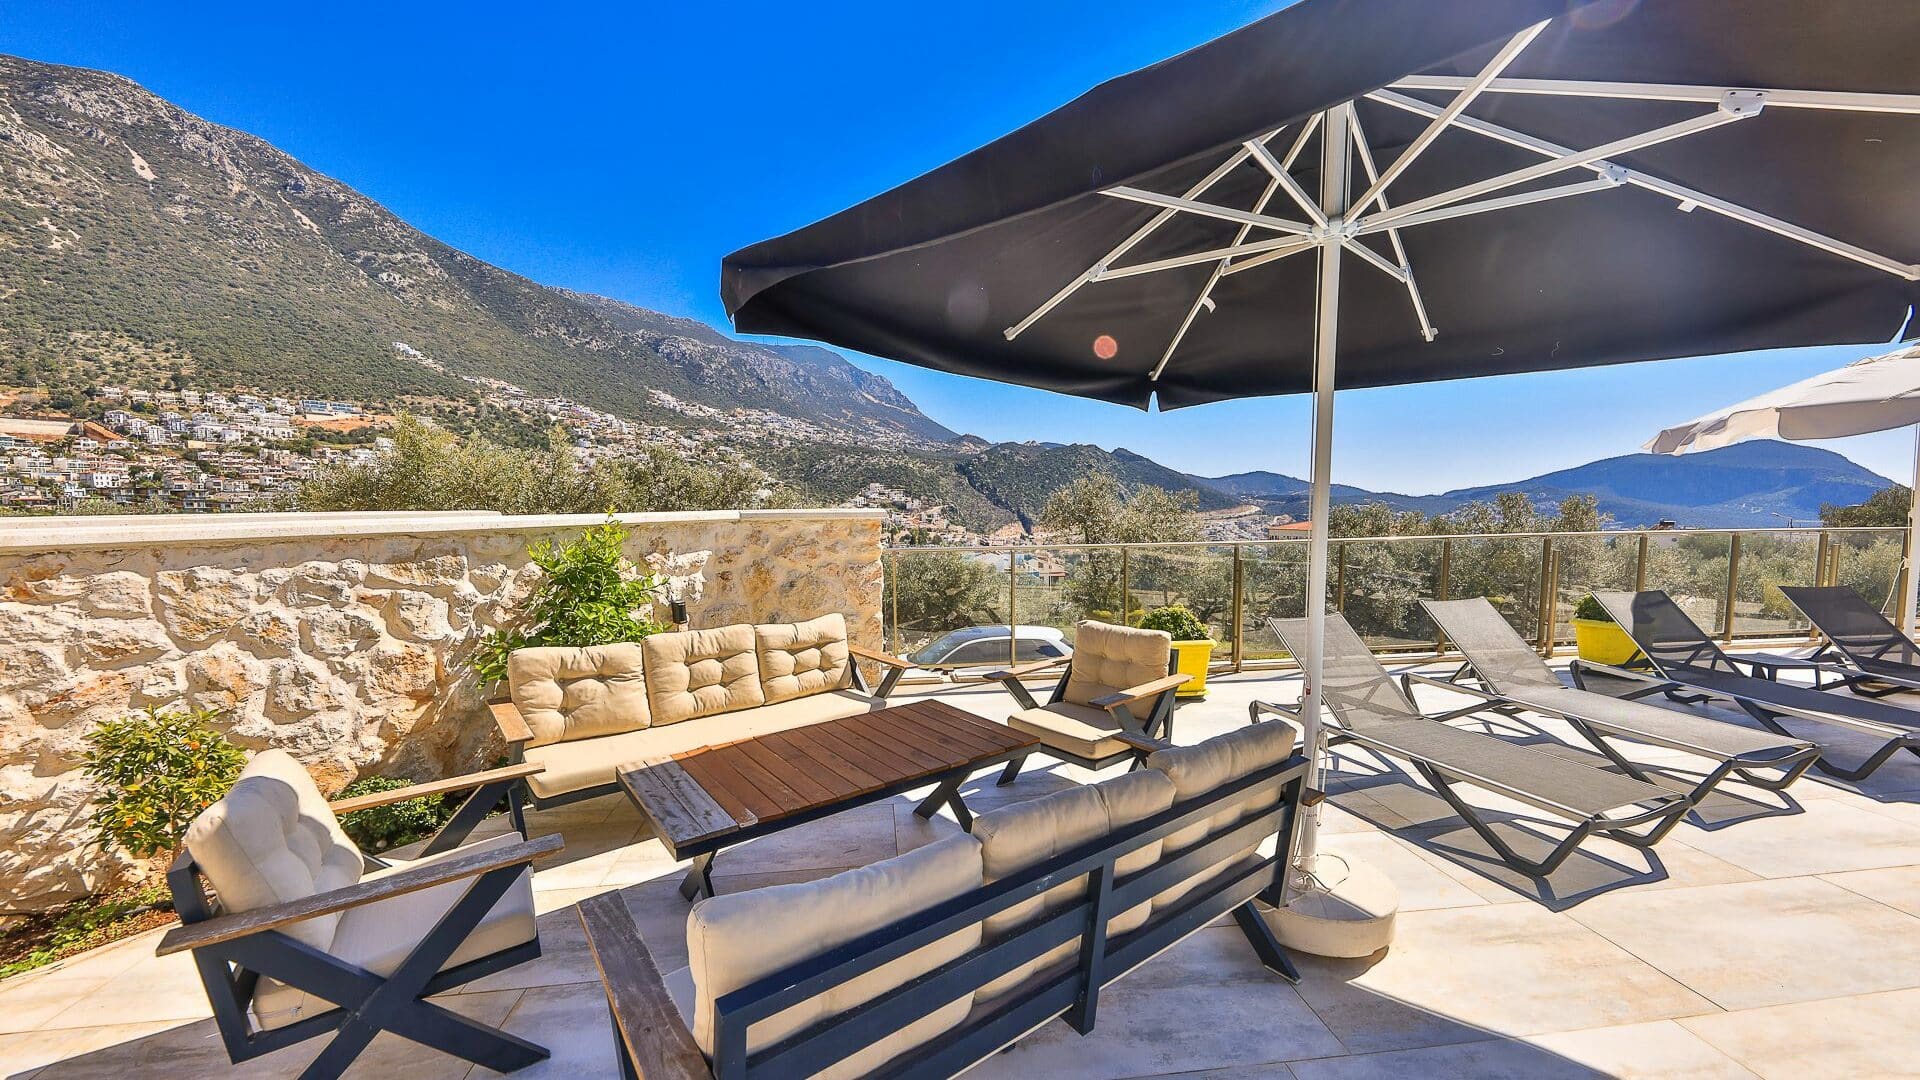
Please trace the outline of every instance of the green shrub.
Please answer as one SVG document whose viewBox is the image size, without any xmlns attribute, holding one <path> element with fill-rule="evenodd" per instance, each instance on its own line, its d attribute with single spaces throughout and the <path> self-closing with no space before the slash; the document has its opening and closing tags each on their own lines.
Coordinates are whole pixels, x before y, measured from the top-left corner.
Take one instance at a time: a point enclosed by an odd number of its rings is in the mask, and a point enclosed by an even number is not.
<svg viewBox="0 0 1920 1080">
<path fill-rule="evenodd" d="M 83 771 L 101 791 L 91 820 L 99 843 L 106 850 L 120 849 L 138 858 L 177 854 L 184 831 L 197 813 L 229 792 L 245 763 L 245 754 L 210 725 L 220 711 L 149 707 L 144 713 L 104 722 L 87 734 Z"/>
<path fill-rule="evenodd" d="M 1149 611 L 1140 621 L 1141 628 L 1168 632 L 1175 641 L 1196 641 L 1210 639 L 1209 629 L 1192 612 L 1182 605 L 1170 605 Z"/>
<path fill-rule="evenodd" d="M 443 796 L 428 796 L 345 814 L 340 819 L 343 830 L 362 850 L 379 852 L 432 836 L 458 809 Z M 368 775 L 349 784 L 337 797 L 342 799 L 391 791 L 411 785 L 412 781 Z"/>
<path fill-rule="evenodd" d="M 643 574 L 622 554 L 628 530 L 612 518 L 563 544 L 544 540 L 529 547 L 529 556 L 543 574 L 527 605 L 526 622 L 533 629 L 495 631 L 482 640 L 473 662 L 474 671 L 485 684 L 505 679 L 508 658 L 515 649 L 539 646 L 587 646 L 639 640 L 667 628 L 652 619 L 652 608 L 664 579 Z"/>
<path fill-rule="evenodd" d="M 1577 603 L 1573 617 L 1580 619 L 1610 623 L 1615 621 L 1607 611 L 1593 595 L 1587 594 Z"/>
</svg>

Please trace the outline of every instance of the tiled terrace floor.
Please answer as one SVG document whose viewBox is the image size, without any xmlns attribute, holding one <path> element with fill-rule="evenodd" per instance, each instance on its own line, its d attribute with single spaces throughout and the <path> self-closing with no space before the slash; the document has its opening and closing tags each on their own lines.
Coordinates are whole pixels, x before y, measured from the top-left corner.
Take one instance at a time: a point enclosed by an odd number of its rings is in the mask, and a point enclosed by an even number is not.
<svg viewBox="0 0 1920 1080">
<path fill-rule="evenodd" d="M 1098 1031 L 1083 1040 L 1057 1022 L 974 1071 L 988 1077 L 1246 1077 L 1303 1080 L 1367 1077 L 1875 1077 L 1920 1075 L 1920 760 L 1904 755 L 1865 784 L 1845 785 L 1813 775 L 1781 797 L 1732 784 L 1650 854 L 1596 841 L 1545 882 L 1506 872 L 1447 806 L 1398 769 L 1356 752 L 1343 754 L 1332 782 L 1326 847 L 1370 861 L 1391 875 L 1403 896 L 1397 943 L 1384 955 L 1360 961 L 1300 960 L 1305 980 L 1296 990 L 1260 969 L 1235 928 L 1212 926 L 1136 972 L 1103 997 Z M 604 1002 L 571 905 L 600 890 L 622 889 L 663 971 L 685 964 L 677 870 L 623 802 L 613 797 L 533 816 L 536 832 L 564 832 L 568 850 L 535 876 L 545 957 L 485 980 L 454 998 L 455 1007 L 552 1047 L 553 1060 L 518 1075 L 528 1078 L 617 1076 Z M 293 1048 L 238 1069 L 228 1066 L 187 958 L 154 959 L 150 934 L 0 985 L 0 1076 L 56 1080 L 98 1077 L 294 1076 L 317 1048 Z M 845 814 L 723 854 L 714 869 L 722 892 L 808 878 L 893 855 L 957 825 L 916 820 L 906 799 Z M 1250 675 L 1216 680 L 1210 700 L 1180 709 L 1177 741 L 1192 742 L 1243 723 L 1250 698 L 1297 699 L 1298 678 Z M 359 1063 L 357 1075 L 432 1080 L 469 1075 L 462 1064 L 384 1035 Z M 1045 765 L 1004 790 L 984 778 L 975 808 L 1035 795 L 1086 777 L 1071 766 Z M 1006 698 L 995 690 L 946 688 L 941 697 L 986 715 L 1005 714 Z M 1502 733 L 1579 755 L 1541 730 L 1498 719 Z M 1643 748 L 1641 758 L 1697 771 L 1700 761 Z"/>
</svg>

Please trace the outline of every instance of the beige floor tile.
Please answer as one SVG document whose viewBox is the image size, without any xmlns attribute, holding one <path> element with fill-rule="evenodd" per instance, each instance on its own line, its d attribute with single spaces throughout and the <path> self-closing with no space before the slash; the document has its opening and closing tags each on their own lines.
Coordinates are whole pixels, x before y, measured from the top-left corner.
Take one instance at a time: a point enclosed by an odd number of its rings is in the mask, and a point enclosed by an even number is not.
<svg viewBox="0 0 1920 1080">
<path fill-rule="evenodd" d="M 1862 996 L 1837 998 L 1691 1018 L 1681 1023 L 1767 1080 L 1857 1080 L 1920 1076 L 1920 990 L 1903 990 Z"/>
<path fill-rule="evenodd" d="M 598 973 L 586 943 L 584 930 L 573 908 L 561 908 L 538 916 L 536 921 L 542 952 L 540 958 L 488 975 L 461 988 L 464 993 L 547 987 L 597 979 Z"/>
<path fill-rule="evenodd" d="M 1478 1080 L 1712 1080 L 1752 1080 L 1753 1074 L 1672 1020 L 1518 1039 L 1497 1039 L 1292 1063 L 1297 1080 L 1404 1080 L 1409 1077 L 1472 1077 Z"/>
<path fill-rule="evenodd" d="M 863 865 L 898 854 L 894 807 L 888 802 L 854 808 L 833 816 L 790 828 L 720 851 L 712 867 L 715 874 L 760 874 Z"/>
<path fill-rule="evenodd" d="M 588 983 L 543 988 L 523 994 L 503 1025 L 506 1031 L 547 1047 L 553 1054 L 548 1060 L 511 1074 L 515 1080 L 582 1080 L 589 1077 L 615 1077 L 619 1076 L 614 1040 L 603 985 L 598 980 Z M 474 1080 L 495 1076 L 490 1070 L 473 1069 Z"/>
<path fill-rule="evenodd" d="M 1395 943 L 1379 957 L 1353 961 L 1299 957 L 1303 977 L 1299 990 L 1352 1052 L 1364 1052 L 1485 1039 L 1490 1035 L 1524 1035 L 1653 1021 L 1709 1011 L 1712 1004 L 1649 965 L 1567 917 L 1530 904 L 1496 904 L 1477 907 L 1404 912 L 1399 916 Z"/>
<path fill-rule="evenodd" d="M 1883 869 L 1824 875 L 1823 879 L 1844 888 L 1920 918 L 1920 866 L 1904 866 Z"/>
<path fill-rule="evenodd" d="M 1754 820 L 1711 831 L 1682 826 L 1679 837 L 1686 844 L 1765 877 L 1776 878 L 1915 864 L 1920 864 L 1920 823 L 1906 823 L 1859 807 L 1850 797 L 1806 801 L 1802 813 Z"/>
<path fill-rule="evenodd" d="M 150 959 L 88 991 L 66 1009 L 46 1020 L 41 1029 L 66 1028 L 166 1021 L 190 1021 L 212 1016 L 212 1011 L 192 958 L 186 953 Z"/>
<path fill-rule="evenodd" d="M 1726 1009 L 1741 1009 L 1920 985 L 1920 920 L 1818 879 L 1800 878 L 1659 891 L 1614 893 L 1569 911 L 1570 916 Z"/>
<path fill-rule="evenodd" d="M 136 1044 L 177 1026 L 169 1021 L 99 1027 L 58 1029 L 0 1035 L 0 1076 L 12 1080 L 29 1075 L 54 1080 L 86 1076 L 85 1065 L 100 1055 L 130 1044 Z M 117 1077 L 122 1080 L 138 1074 L 127 1072 L 124 1065 L 93 1075 Z"/>
<path fill-rule="evenodd" d="M 1322 853 L 1345 856 L 1367 863 L 1387 876 L 1398 889 L 1401 911 L 1472 906 L 1490 903 L 1488 898 L 1444 871 L 1441 867 L 1408 844 L 1385 832 L 1335 834 L 1327 836 L 1321 848 Z"/>
</svg>

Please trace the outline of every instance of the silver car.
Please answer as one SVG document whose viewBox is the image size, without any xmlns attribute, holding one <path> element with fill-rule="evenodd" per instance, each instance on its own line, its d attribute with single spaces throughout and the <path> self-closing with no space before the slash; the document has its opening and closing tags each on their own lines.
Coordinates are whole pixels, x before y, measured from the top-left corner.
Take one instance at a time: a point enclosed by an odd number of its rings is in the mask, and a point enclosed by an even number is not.
<svg viewBox="0 0 1920 1080">
<path fill-rule="evenodd" d="M 1017 664 L 1072 656 L 1073 650 L 1062 631 L 1053 627 L 997 624 L 971 627 L 950 632 L 907 657 L 916 667 L 932 671 L 952 672 L 968 668 L 1005 667 L 1011 662 Z M 1010 636 L 1014 646 L 1010 659 L 1009 646 Z"/>
</svg>

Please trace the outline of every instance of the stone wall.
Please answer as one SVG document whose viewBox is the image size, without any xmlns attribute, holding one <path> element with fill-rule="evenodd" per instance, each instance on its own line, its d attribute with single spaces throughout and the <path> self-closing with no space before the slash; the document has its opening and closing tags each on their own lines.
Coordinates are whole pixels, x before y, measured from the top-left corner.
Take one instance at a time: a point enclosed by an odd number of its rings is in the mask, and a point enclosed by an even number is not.
<svg viewBox="0 0 1920 1080">
<path fill-rule="evenodd" d="M 88 786 L 78 770 L 85 734 L 94 723 L 154 704 L 220 708 L 231 739 L 252 750 L 276 745 L 299 755 L 329 792 L 368 772 L 423 779 L 482 766 L 501 750 L 467 662 L 479 637 L 511 618 L 538 573 L 525 556 L 529 542 L 572 534 L 602 519 L 591 517 L 505 517 L 490 514 L 293 514 L 0 520 L 0 912 L 41 909 L 109 883 L 133 868 L 103 858 L 88 844 Z M 881 645 L 881 518 L 876 512 L 820 510 L 627 515 L 630 557 L 709 550 L 704 597 L 690 606 L 693 625 L 795 620 L 838 609 L 848 616 L 856 640 Z"/>
</svg>

